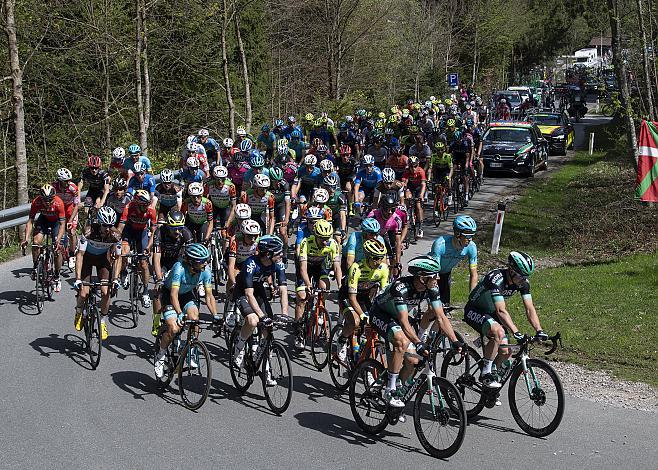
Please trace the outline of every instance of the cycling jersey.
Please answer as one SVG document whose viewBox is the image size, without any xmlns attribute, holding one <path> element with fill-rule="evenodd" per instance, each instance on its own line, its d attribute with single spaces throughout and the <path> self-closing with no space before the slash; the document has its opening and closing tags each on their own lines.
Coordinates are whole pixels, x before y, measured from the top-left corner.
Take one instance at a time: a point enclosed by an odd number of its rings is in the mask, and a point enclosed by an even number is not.
<svg viewBox="0 0 658 470">
<path fill-rule="evenodd" d="M 124 170 L 129 171 L 134 171 L 134 165 L 136 162 L 135 158 L 131 156 L 125 158 L 122 166 Z M 152 169 L 152 165 L 150 159 L 144 155 L 140 155 L 137 160 L 143 165 L 147 172 L 150 172 Z"/>
<path fill-rule="evenodd" d="M 464 257 L 469 257 L 469 268 L 477 267 L 477 248 L 474 242 L 470 241 L 468 245 L 462 249 L 458 249 L 454 248 L 454 235 L 444 235 L 437 238 L 433 243 L 429 255 L 440 260 L 442 274 L 451 272 L 459 263 Z"/>
<path fill-rule="evenodd" d="M 365 189 L 372 190 L 382 181 L 382 174 L 380 169 L 375 166 L 369 174 L 364 167 L 357 172 L 354 182 L 356 184 L 360 184 L 360 189 L 363 190 Z"/>
<path fill-rule="evenodd" d="M 236 258 L 236 264 L 241 264 L 248 258 L 256 254 L 258 243 L 258 238 L 254 236 L 253 243 L 247 244 L 245 241 L 243 233 L 237 233 L 230 238 L 228 250 L 228 256 L 231 257 Z"/>
<path fill-rule="evenodd" d="M 213 206 L 210 200 L 205 197 L 202 197 L 200 202 L 197 204 L 187 198 L 182 205 L 181 210 L 186 216 L 186 224 L 201 225 L 213 220 Z"/>
<path fill-rule="evenodd" d="M 198 135 L 193 141 L 202 145 L 205 150 L 208 159 L 212 161 L 217 161 L 218 152 L 220 151 L 220 146 L 216 140 L 212 138 L 208 137 L 205 142 L 202 142 Z"/>
<path fill-rule="evenodd" d="M 351 157 L 346 161 L 342 158 L 338 158 L 335 164 L 337 169 L 337 172 L 341 181 L 347 181 L 351 179 L 354 175 L 356 171 L 357 167 L 357 162 Z"/>
<path fill-rule="evenodd" d="M 284 179 L 290 186 L 294 182 L 299 168 L 297 164 L 293 161 L 290 161 L 284 164 L 282 169 L 284 175 Z"/>
<path fill-rule="evenodd" d="M 268 266 L 263 265 L 258 256 L 250 256 L 244 263 L 236 280 L 236 288 L 238 292 L 243 293 L 245 289 L 252 288 L 257 291 L 262 289 L 263 284 L 270 276 L 275 275 L 279 286 L 286 286 L 285 266 L 282 262 L 274 263 Z"/>
<path fill-rule="evenodd" d="M 317 266 L 322 266 L 326 268 L 330 267 L 332 263 L 340 261 L 340 248 L 337 243 L 332 237 L 328 240 L 327 244 L 317 245 L 315 235 L 311 235 L 300 242 L 299 261 L 307 261 L 308 265 Z"/>
<path fill-rule="evenodd" d="M 452 158 L 452 154 L 445 152 L 441 153 L 435 153 L 431 156 L 430 165 L 434 173 L 444 171 L 448 171 L 453 167 Z"/>
<path fill-rule="evenodd" d="M 191 231 L 186 227 L 180 227 L 175 230 L 172 230 L 165 226 L 161 226 L 155 231 L 153 242 L 154 251 L 161 253 L 161 258 L 164 260 L 176 260 L 182 255 L 182 251 L 185 245 L 194 241 L 194 237 Z"/>
<path fill-rule="evenodd" d="M 96 224 L 92 225 L 88 225 L 85 229 L 85 233 L 80 238 L 78 245 L 79 251 L 94 256 L 107 254 L 110 250 L 114 249 L 116 253 L 120 254 L 121 250 L 119 234 L 113 229 L 103 232 L 100 225 Z"/>
<path fill-rule="evenodd" d="M 205 177 L 204 170 L 198 169 L 193 172 L 186 168 L 176 173 L 176 179 L 187 185 L 191 183 L 196 182 L 202 183 Z"/>
<path fill-rule="evenodd" d="M 135 201 L 131 201 L 128 205 L 126 205 L 120 219 L 120 223 L 125 224 L 132 229 L 138 231 L 143 231 L 149 224 L 149 221 L 152 227 L 157 221 L 157 214 L 154 208 L 149 206 L 145 211 L 140 210 Z"/>
<path fill-rule="evenodd" d="M 244 175 L 250 168 L 245 162 L 241 162 L 239 163 L 234 163 L 230 164 L 228 168 L 229 178 L 236 186 L 241 186 L 244 181 Z"/>
<path fill-rule="evenodd" d="M 134 176 L 130 179 L 127 190 L 129 194 L 134 194 L 138 190 L 142 189 L 154 195 L 156 189 L 156 185 L 155 178 L 150 174 L 145 174 L 143 181 L 140 181 L 138 177 Z"/>
<path fill-rule="evenodd" d="M 366 153 L 371 155 L 374 157 L 375 163 L 378 167 L 383 167 L 383 163 L 387 160 L 388 156 L 388 152 L 387 148 L 382 145 L 378 150 L 375 145 L 371 145 L 373 146 L 369 146 Z"/>
<path fill-rule="evenodd" d="M 255 189 L 249 189 L 243 192 L 240 199 L 240 203 L 246 203 L 251 207 L 252 219 L 256 220 L 258 218 L 264 220 L 264 215 L 274 210 L 274 197 L 269 191 L 265 191 L 262 196 L 257 194 Z"/>
<path fill-rule="evenodd" d="M 79 192 L 78 186 L 70 180 L 65 184 L 59 181 L 55 181 L 52 186 L 55 190 L 56 194 L 62 201 L 67 209 L 73 205 L 80 203 Z"/>
<path fill-rule="evenodd" d="M 359 262 L 364 259 L 363 244 L 363 233 L 359 231 L 360 232 L 352 232 L 348 238 L 346 244 L 344 245 L 344 249 L 347 255 L 354 255 L 354 262 Z M 380 234 L 375 238 L 383 244 L 385 244 L 384 238 Z"/>
<path fill-rule="evenodd" d="M 165 208 L 169 209 L 174 207 L 182 201 L 182 189 L 178 186 L 172 183 L 169 188 L 165 188 L 164 183 L 159 183 L 155 188 L 155 195 L 158 199 L 158 202 L 161 208 Z"/>
<path fill-rule="evenodd" d="M 286 201 L 290 201 L 290 196 L 291 194 L 289 184 L 283 180 L 275 183 L 270 187 L 270 191 L 274 199 L 275 205 L 279 206 L 278 205 Z"/>
<path fill-rule="evenodd" d="M 214 207 L 221 208 L 228 208 L 231 202 L 236 200 L 237 196 L 236 187 L 229 179 L 225 179 L 221 187 L 214 183 L 210 184 L 207 188 L 207 195 Z"/>
<path fill-rule="evenodd" d="M 253 168 L 249 168 L 245 174 L 244 177 L 244 182 L 247 183 L 252 183 L 254 178 L 256 174 L 263 174 L 269 177 L 269 169 L 262 167 L 264 168 L 257 169 Z"/>
<path fill-rule="evenodd" d="M 407 223 L 407 213 L 399 206 L 385 221 L 382 210 L 378 209 L 371 211 L 367 217 L 376 219 L 380 224 L 380 235 L 385 236 L 390 232 L 397 234 L 399 234 Z"/>
<path fill-rule="evenodd" d="M 509 274 L 509 269 L 505 268 L 503 269 L 495 269 L 487 273 L 472 291 L 469 296 L 468 305 L 481 313 L 494 315 L 496 311 L 495 303 L 501 301 L 512 296 L 515 292 L 519 291 L 523 299 L 531 299 L 529 282 L 527 280 L 520 286 L 508 281 Z"/>
<path fill-rule="evenodd" d="M 319 186 L 321 182 L 321 177 L 322 173 L 320 168 L 314 166 L 310 171 L 306 165 L 303 165 L 298 168 L 297 176 L 294 182 L 299 182 L 302 186 L 306 187 L 310 187 Z"/>
<path fill-rule="evenodd" d="M 347 213 L 347 200 L 344 194 L 339 190 L 334 190 L 333 194 L 330 197 L 326 204 L 332 213 L 332 217 L 338 214 L 342 211 Z"/>
<path fill-rule="evenodd" d="M 402 177 L 402 181 L 407 183 L 408 189 L 416 189 L 420 187 L 422 183 L 426 181 L 425 171 L 422 167 L 418 166 L 414 168 L 408 168 L 404 173 Z"/>
<path fill-rule="evenodd" d="M 83 170 L 81 174 L 81 178 L 88 187 L 90 192 L 94 192 L 103 191 L 105 184 L 110 184 L 110 177 L 108 173 L 104 170 L 100 168 L 94 175 L 88 167 Z"/>
<path fill-rule="evenodd" d="M 364 259 L 362 262 L 354 262 L 350 267 L 347 274 L 347 286 L 349 294 L 356 294 L 361 291 L 368 290 L 378 285 L 381 290 L 387 286 L 389 277 L 389 269 L 387 265 L 383 263 L 379 264 L 376 268 L 371 268 Z"/>
<path fill-rule="evenodd" d="M 408 166 L 408 157 L 402 153 L 397 155 L 390 155 L 386 162 L 386 165 L 394 170 L 396 175 L 396 179 L 401 179 L 404 173 Z"/>
<path fill-rule="evenodd" d="M 268 133 L 262 133 L 258 136 L 257 141 L 257 143 L 261 143 L 271 152 L 274 148 L 277 138 L 273 131 Z"/>
<path fill-rule="evenodd" d="M 40 217 L 49 222 L 64 221 L 66 217 L 66 215 L 64 203 L 60 197 L 54 196 L 53 201 L 47 204 L 41 196 L 37 196 L 32 202 L 30 207 L 29 218 L 34 219 L 38 213 Z"/>
<path fill-rule="evenodd" d="M 433 308 L 437 308 L 442 306 L 440 299 L 439 289 L 436 287 L 419 292 L 414 288 L 413 281 L 414 276 L 408 275 L 400 278 L 391 284 L 380 294 L 373 300 L 373 309 L 393 319 L 399 319 L 399 313 L 405 311 L 409 313 L 417 309 L 422 300 L 427 300 Z"/>
<path fill-rule="evenodd" d="M 404 185 L 399 181 L 395 180 L 390 187 L 386 185 L 388 183 L 380 182 L 376 189 L 380 193 L 385 194 L 389 193 L 393 194 L 399 194 L 404 187 Z"/>
<path fill-rule="evenodd" d="M 116 193 L 112 191 L 107 197 L 105 202 L 105 206 L 110 207 L 115 210 L 116 214 L 121 215 L 126 207 L 132 199 L 132 195 L 126 192 L 124 194 L 121 198 L 117 197 Z"/>
<path fill-rule="evenodd" d="M 169 290 L 173 288 L 179 288 L 179 295 L 189 293 L 194 291 L 198 285 L 202 285 L 206 288 L 211 288 L 212 284 L 212 277 L 211 272 L 207 269 L 197 273 L 192 272 L 191 268 L 188 264 L 181 261 L 179 261 L 174 264 L 172 268 L 168 273 L 164 283 L 165 288 Z"/>
</svg>

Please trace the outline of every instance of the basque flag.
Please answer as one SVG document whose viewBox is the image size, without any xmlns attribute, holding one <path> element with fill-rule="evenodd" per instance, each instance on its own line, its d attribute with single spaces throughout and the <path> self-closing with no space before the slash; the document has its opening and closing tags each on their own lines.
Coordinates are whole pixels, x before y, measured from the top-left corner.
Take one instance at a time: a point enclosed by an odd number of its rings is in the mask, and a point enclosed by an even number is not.
<svg viewBox="0 0 658 470">
<path fill-rule="evenodd" d="M 637 185 L 635 197 L 646 202 L 658 202 L 658 122 L 654 122 L 642 121 L 639 139 L 639 154 L 637 178 Z"/>
</svg>

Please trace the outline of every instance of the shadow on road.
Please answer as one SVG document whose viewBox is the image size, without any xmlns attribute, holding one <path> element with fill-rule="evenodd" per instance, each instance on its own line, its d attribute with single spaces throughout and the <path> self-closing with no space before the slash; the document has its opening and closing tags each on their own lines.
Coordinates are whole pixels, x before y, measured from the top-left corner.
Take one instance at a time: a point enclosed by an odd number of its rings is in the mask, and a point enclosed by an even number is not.
<svg viewBox="0 0 658 470">
<path fill-rule="evenodd" d="M 145 338 L 121 335 L 110 335 L 107 340 L 103 343 L 106 349 L 116 355 L 118 359 L 125 360 L 127 357 L 134 356 L 138 357 L 150 363 L 153 358 L 153 342 Z"/>
<path fill-rule="evenodd" d="M 32 271 L 32 268 L 26 267 L 25 268 L 21 268 L 15 269 L 11 271 L 15 278 L 23 278 L 28 277 L 28 279 Z"/>
<path fill-rule="evenodd" d="M 93 369 L 89 361 L 85 348 L 85 343 L 84 339 L 72 334 L 68 334 L 61 338 L 58 334 L 50 334 L 48 337 L 38 338 L 29 343 L 32 348 L 42 356 L 48 357 L 52 354 L 57 354 L 64 355 L 73 360 L 76 364 L 85 369 L 89 370 Z"/>
<path fill-rule="evenodd" d="M 293 387 L 294 391 L 306 397 L 307 399 L 317 403 L 320 400 L 328 398 L 337 401 L 347 404 L 349 404 L 346 391 L 344 396 L 336 389 L 330 381 L 326 382 L 309 376 L 296 375 L 294 378 Z"/>
<path fill-rule="evenodd" d="M 39 315 L 36 304 L 36 293 L 32 290 L 29 291 L 5 291 L 0 294 L 0 307 L 9 304 L 18 306 L 18 310 L 25 315 L 34 316 Z M 55 301 L 53 300 L 45 300 L 44 305 L 44 310 Z"/>
<path fill-rule="evenodd" d="M 481 416 L 478 416 L 473 418 L 469 418 L 468 424 L 471 425 L 500 432 L 517 434 L 519 435 L 526 436 L 528 435 L 516 429 L 496 424 L 499 420 L 493 418 L 489 418 Z"/>
</svg>

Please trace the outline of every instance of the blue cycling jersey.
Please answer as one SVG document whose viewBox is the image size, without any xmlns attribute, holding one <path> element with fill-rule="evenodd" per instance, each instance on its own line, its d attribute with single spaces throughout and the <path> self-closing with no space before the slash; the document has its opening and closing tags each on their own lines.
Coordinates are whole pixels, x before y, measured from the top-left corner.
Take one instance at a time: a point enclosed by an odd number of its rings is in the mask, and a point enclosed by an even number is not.
<svg viewBox="0 0 658 470">
<path fill-rule="evenodd" d="M 205 151 L 207 157 L 212 160 L 216 159 L 218 153 L 220 149 L 220 145 L 215 139 L 208 137 L 205 143 L 201 142 L 197 136 L 194 141 L 200 144 L 204 147 Z"/>
<path fill-rule="evenodd" d="M 362 232 L 352 232 L 348 238 L 343 250 L 347 255 L 354 255 L 354 262 L 359 262 L 364 259 L 363 244 L 363 236 Z M 385 245 L 384 239 L 378 234 L 376 239 Z"/>
<path fill-rule="evenodd" d="M 477 248 L 474 242 L 470 241 L 468 245 L 462 249 L 455 249 L 453 245 L 454 236 L 450 235 L 444 235 L 439 237 L 433 242 L 431 250 L 428 254 L 440 260 L 442 274 L 450 273 L 454 267 L 458 265 L 463 258 L 469 257 L 469 267 L 477 266 Z"/>
<path fill-rule="evenodd" d="M 180 181 L 187 184 L 195 182 L 203 182 L 205 175 L 202 169 L 198 169 L 194 172 L 192 172 L 187 168 L 186 168 L 176 173 L 176 178 Z"/>
<path fill-rule="evenodd" d="M 354 182 L 356 184 L 360 184 L 360 188 L 373 189 L 382 181 L 382 174 L 380 169 L 375 166 L 370 174 L 367 173 L 365 168 L 360 169 L 356 174 Z"/>
<path fill-rule="evenodd" d="M 314 166 L 312 170 L 309 172 L 306 165 L 299 166 L 297 173 L 297 180 L 299 180 L 303 186 L 311 187 L 320 185 L 322 177 L 322 173 L 320 168 Z"/>
<path fill-rule="evenodd" d="M 302 221 L 298 226 L 297 231 L 296 242 L 296 246 L 299 246 L 301 242 L 303 239 L 308 237 L 312 234 L 311 230 L 306 221 Z"/>
<path fill-rule="evenodd" d="M 130 179 L 128 187 L 128 193 L 132 194 L 136 191 L 142 189 L 147 191 L 152 194 L 155 193 L 156 183 L 154 176 L 150 174 L 144 174 L 144 180 L 140 182 L 138 178 L 134 176 Z"/>
<path fill-rule="evenodd" d="M 211 288 L 212 284 L 212 276 L 208 265 L 205 270 L 198 273 L 193 273 L 188 264 L 181 261 L 177 261 L 168 273 L 163 285 L 170 290 L 174 287 L 179 287 L 179 294 L 183 294 L 191 292 L 200 284 L 207 288 Z"/>
<path fill-rule="evenodd" d="M 265 168 L 259 169 L 261 170 L 257 170 L 253 168 L 249 168 L 245 174 L 244 177 L 243 181 L 248 183 L 252 182 L 255 175 L 261 173 L 269 177 L 269 169 Z"/>
<path fill-rule="evenodd" d="M 277 282 L 279 286 L 286 286 L 285 265 L 281 262 L 271 264 L 268 266 L 263 265 L 258 256 L 251 256 L 244 261 L 236 282 L 236 286 L 240 294 L 244 294 L 244 289 L 251 288 L 262 288 L 264 282 L 272 275 L 276 276 Z"/>
<path fill-rule="evenodd" d="M 258 136 L 257 141 L 257 142 L 265 144 L 266 148 L 270 150 L 273 150 L 276 142 L 276 136 L 274 132 L 269 132 L 269 134 L 265 135 L 262 133 Z"/>
<path fill-rule="evenodd" d="M 136 160 L 132 157 L 128 156 L 130 157 L 125 158 L 123 165 L 123 169 L 133 171 Z M 144 155 L 140 155 L 138 159 L 139 162 L 142 163 L 147 171 L 151 171 L 152 165 L 150 159 Z"/>
</svg>

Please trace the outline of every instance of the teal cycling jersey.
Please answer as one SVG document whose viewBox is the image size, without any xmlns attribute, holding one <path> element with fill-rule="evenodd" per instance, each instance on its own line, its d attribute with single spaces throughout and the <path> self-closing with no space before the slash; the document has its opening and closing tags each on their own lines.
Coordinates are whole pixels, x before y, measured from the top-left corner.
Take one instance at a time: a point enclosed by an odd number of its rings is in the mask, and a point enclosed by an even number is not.
<svg viewBox="0 0 658 470">
<path fill-rule="evenodd" d="M 363 236 L 362 232 L 352 232 L 344 245 L 343 252 L 347 255 L 354 255 L 354 262 L 358 263 L 364 259 L 363 244 Z M 383 244 L 386 245 L 384 239 L 379 235 L 375 238 Z"/>
<path fill-rule="evenodd" d="M 412 275 L 408 275 L 400 278 L 393 282 L 380 294 L 373 301 L 373 309 L 397 320 L 399 317 L 400 312 L 406 311 L 410 314 L 418 309 L 420 303 L 425 300 L 434 308 L 438 308 L 442 306 L 438 287 L 434 287 L 423 291 L 418 291 L 414 288 Z"/>
<path fill-rule="evenodd" d="M 428 254 L 436 259 L 440 260 L 441 268 L 441 274 L 450 273 L 454 267 L 458 265 L 460 261 L 466 257 L 469 257 L 469 267 L 477 267 L 477 249 L 476 244 L 472 241 L 465 247 L 461 250 L 455 249 L 453 244 L 454 236 L 450 235 L 444 235 L 439 237 L 433 242 L 431 250 Z"/>
<path fill-rule="evenodd" d="M 211 288 L 212 284 L 212 277 L 208 266 L 204 271 L 197 273 L 193 273 L 188 264 L 178 261 L 173 266 L 169 272 L 164 282 L 164 286 L 170 290 L 176 286 L 179 290 L 179 294 L 183 294 L 191 292 L 199 285 L 202 285 L 207 288 Z"/>
<path fill-rule="evenodd" d="M 529 282 L 526 279 L 521 285 L 517 285 L 510 281 L 509 269 L 494 269 L 485 275 L 475 288 L 470 292 L 468 304 L 479 312 L 493 315 L 496 311 L 495 303 L 502 301 L 512 296 L 515 292 L 519 291 L 523 299 L 531 299 L 530 288 Z"/>
</svg>

